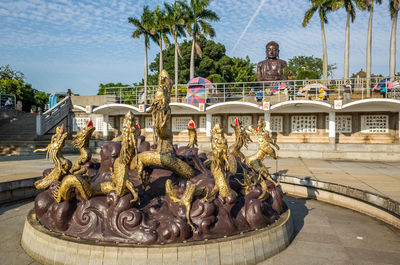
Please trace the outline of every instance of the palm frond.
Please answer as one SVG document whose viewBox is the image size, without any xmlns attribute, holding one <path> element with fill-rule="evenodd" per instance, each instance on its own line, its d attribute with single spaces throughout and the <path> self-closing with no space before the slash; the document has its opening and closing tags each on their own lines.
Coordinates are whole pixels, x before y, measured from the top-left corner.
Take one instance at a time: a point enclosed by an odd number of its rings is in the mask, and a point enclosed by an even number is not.
<svg viewBox="0 0 400 265">
<path fill-rule="evenodd" d="M 141 38 L 139 37 L 145 33 L 145 31 L 144 31 L 140 28 L 136 29 L 132 34 L 132 37 L 135 38 Z"/>
<path fill-rule="evenodd" d="M 359 10 L 365 11 L 367 9 L 367 5 L 365 1 L 366 0 L 354 0 L 354 2 L 356 6 Z"/>
<path fill-rule="evenodd" d="M 215 31 L 213 27 L 207 22 L 203 20 L 199 20 L 199 23 L 202 29 L 202 33 L 205 35 L 209 35 L 210 37 L 214 37 L 215 35 Z"/>
<path fill-rule="evenodd" d="M 220 20 L 219 17 L 216 12 L 213 11 L 208 9 L 205 9 L 203 10 L 197 14 L 197 17 L 200 19 L 206 19 L 210 21 L 218 21 Z"/>
<path fill-rule="evenodd" d="M 391 0 L 389 4 L 389 8 L 390 14 L 391 19 L 392 19 L 397 15 L 398 11 L 400 8 L 400 0 Z"/>
<path fill-rule="evenodd" d="M 162 36 L 162 38 L 164 42 L 165 47 L 167 47 L 170 43 L 169 39 L 166 33 L 163 33 Z"/>
<path fill-rule="evenodd" d="M 303 27 L 306 27 L 310 21 L 315 12 L 316 12 L 318 8 L 313 6 L 314 7 L 312 7 L 305 12 L 304 18 L 302 24 Z"/>
<path fill-rule="evenodd" d="M 202 50 L 200 46 L 196 40 L 195 42 L 195 46 L 196 52 L 199 56 L 201 59 L 202 57 Z"/>
</svg>

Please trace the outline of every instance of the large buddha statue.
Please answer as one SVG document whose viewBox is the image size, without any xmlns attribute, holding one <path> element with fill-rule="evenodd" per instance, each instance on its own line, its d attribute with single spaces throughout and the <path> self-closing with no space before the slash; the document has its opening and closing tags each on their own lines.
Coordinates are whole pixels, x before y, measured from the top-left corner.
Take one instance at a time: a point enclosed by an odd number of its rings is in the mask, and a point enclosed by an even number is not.
<svg viewBox="0 0 400 265">
<path fill-rule="evenodd" d="M 266 46 L 266 55 L 267 59 L 262 61 L 258 63 L 257 70 L 257 81 L 274 81 L 282 79 L 283 69 L 286 65 L 286 61 L 279 59 L 279 44 L 274 41 L 270 41 Z"/>
</svg>

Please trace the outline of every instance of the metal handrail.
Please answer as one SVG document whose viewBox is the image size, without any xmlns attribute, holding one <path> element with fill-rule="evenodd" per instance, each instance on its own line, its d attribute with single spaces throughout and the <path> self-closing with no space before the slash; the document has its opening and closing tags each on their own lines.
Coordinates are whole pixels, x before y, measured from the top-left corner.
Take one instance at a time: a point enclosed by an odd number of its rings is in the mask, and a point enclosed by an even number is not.
<svg viewBox="0 0 400 265">
<path fill-rule="evenodd" d="M 67 96 L 55 105 L 43 113 L 42 115 L 45 116 L 52 113 L 54 109 L 55 110 L 57 109 L 66 102 L 69 98 L 69 96 Z"/>
<path fill-rule="evenodd" d="M 36 131 L 37 135 L 43 135 L 46 133 L 57 124 L 64 118 L 69 115 L 72 108 L 72 105 L 71 98 L 68 96 L 66 97 L 51 108 L 42 114 L 39 113 L 36 117 Z"/>
</svg>

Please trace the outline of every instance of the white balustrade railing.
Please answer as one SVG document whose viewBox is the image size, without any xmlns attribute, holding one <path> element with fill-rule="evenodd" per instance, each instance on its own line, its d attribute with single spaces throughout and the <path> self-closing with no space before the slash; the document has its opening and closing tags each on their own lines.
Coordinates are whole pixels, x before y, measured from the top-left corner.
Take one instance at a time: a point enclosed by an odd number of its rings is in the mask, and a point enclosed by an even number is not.
<svg viewBox="0 0 400 265">
<path fill-rule="evenodd" d="M 400 87 L 399 83 L 400 77 L 373 77 L 369 79 L 365 78 L 335 79 L 323 80 L 319 79 L 309 80 L 285 80 L 269 82 L 247 82 L 225 83 L 216 83 L 211 87 L 207 87 L 207 103 L 211 104 L 230 101 L 243 101 L 259 103 L 266 101 L 273 103 L 278 103 L 283 101 L 303 99 L 312 100 L 322 100 L 331 101 L 344 98 L 345 87 L 346 81 L 350 81 L 352 89 L 348 99 L 346 94 L 346 100 L 355 100 L 370 98 L 400 98 Z M 153 100 L 155 91 L 158 86 L 147 86 L 147 100 L 144 99 L 145 91 L 143 86 L 136 86 L 132 87 L 114 87 L 105 89 L 105 99 L 107 103 L 122 103 L 134 105 L 148 103 Z M 183 84 L 179 84 L 177 92 L 172 86 L 171 97 L 171 102 L 186 102 L 188 90 L 188 86 Z"/>
<path fill-rule="evenodd" d="M 68 116 L 73 107 L 72 105 L 71 98 L 68 96 L 66 97 L 51 108 L 42 114 L 38 114 L 36 118 L 36 131 L 37 135 L 43 135 L 53 128 L 55 126 L 63 119 L 67 116 Z"/>
</svg>

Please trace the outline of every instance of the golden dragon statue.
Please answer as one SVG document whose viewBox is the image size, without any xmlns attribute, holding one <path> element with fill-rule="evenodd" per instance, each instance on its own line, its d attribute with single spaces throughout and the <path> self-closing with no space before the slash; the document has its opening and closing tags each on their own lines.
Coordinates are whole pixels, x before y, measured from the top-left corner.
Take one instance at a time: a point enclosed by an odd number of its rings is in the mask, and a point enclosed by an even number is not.
<svg viewBox="0 0 400 265">
<path fill-rule="evenodd" d="M 153 123 L 154 143 L 158 144 L 157 145 L 157 151 L 163 153 L 174 151 L 173 150 L 172 133 L 170 129 L 171 110 L 169 104 L 170 104 L 171 84 L 167 71 L 162 70 L 158 78 L 158 87 L 156 91 L 154 96 L 154 100 L 150 107 L 150 111 L 152 115 Z"/>
<path fill-rule="evenodd" d="M 80 175 L 88 177 L 86 168 L 84 167 L 85 163 L 89 161 L 92 157 L 92 155 L 89 148 L 89 142 L 92 135 L 95 130 L 95 126 L 94 128 L 93 125 L 92 121 L 89 121 L 86 127 L 81 130 L 79 130 L 76 135 L 71 136 L 75 139 L 71 143 L 76 147 L 80 149 L 80 155 L 76 161 L 73 165 L 70 171 L 71 175 Z"/>
<path fill-rule="evenodd" d="M 279 151 L 279 146 L 270 138 L 269 133 L 265 128 L 266 125 L 264 120 L 259 120 L 257 129 L 252 128 L 254 127 L 249 126 L 248 130 L 255 134 L 257 138 L 257 141 L 259 145 L 258 151 L 254 154 L 246 158 L 246 163 L 249 168 L 264 178 L 272 182 L 275 186 L 279 186 L 279 181 L 277 182 L 271 178 L 268 170 L 263 163 L 264 159 L 268 156 L 270 156 L 275 159 L 277 158 L 275 150 L 270 146 L 272 145 Z"/>
<path fill-rule="evenodd" d="M 111 191 L 115 191 L 120 198 L 130 191 L 133 196 L 133 200 L 130 201 L 140 203 L 139 197 L 132 182 L 128 180 L 129 167 L 132 159 L 137 152 L 135 132 L 136 128 L 133 126 L 134 122 L 134 118 L 132 112 L 129 111 L 125 116 L 123 124 L 121 139 L 121 149 L 119 157 L 115 161 L 111 169 L 112 173 L 112 182 L 105 182 L 101 183 L 92 189 L 89 181 L 79 176 L 69 175 L 63 178 L 62 182 L 58 185 L 53 193 L 54 198 L 59 202 L 62 200 L 71 200 L 74 196 L 73 190 L 78 190 L 83 199 L 87 200 L 92 196 L 99 195 L 103 195 L 107 194 Z"/>
<path fill-rule="evenodd" d="M 69 201 L 73 199 L 76 195 L 75 191 L 79 191 L 79 193 L 84 200 L 88 200 L 93 195 L 93 191 L 87 178 L 84 178 L 78 175 L 66 175 L 59 184 L 55 186 L 54 190 L 52 192 L 53 198 L 58 202 L 65 201 Z"/>
<path fill-rule="evenodd" d="M 51 159 L 55 166 L 47 176 L 39 180 L 34 183 L 36 189 L 45 189 L 49 187 L 53 181 L 59 180 L 62 176 L 68 173 L 72 166 L 72 162 L 65 158 L 61 155 L 61 151 L 65 144 L 66 139 L 68 135 L 65 130 L 63 125 L 56 128 L 56 132 L 51 138 L 50 144 L 46 148 L 33 150 L 34 152 L 43 151 L 47 151 L 46 159 Z"/>
<path fill-rule="evenodd" d="M 211 172 L 214 178 L 215 185 L 211 193 L 204 198 L 203 201 L 206 201 L 210 198 L 218 193 L 220 196 L 225 197 L 236 195 L 236 192 L 230 188 L 229 184 L 229 180 L 227 176 L 227 172 L 229 171 L 229 164 L 227 156 L 227 141 L 224 135 L 224 133 L 218 122 L 211 131 L 211 143 L 212 153 Z"/>
<path fill-rule="evenodd" d="M 242 125 L 242 123 L 237 117 L 234 122 L 229 125 L 234 129 L 235 137 L 235 143 L 229 147 L 229 153 L 233 156 L 238 158 L 244 163 L 246 158 L 245 158 L 244 154 L 240 151 L 242 147 L 248 148 L 248 143 L 252 142 L 252 141 L 249 135 L 246 131 L 246 127 L 245 129 Z"/>
<path fill-rule="evenodd" d="M 189 142 L 187 146 L 190 148 L 195 148 L 193 147 L 198 146 L 197 138 L 197 134 L 194 121 L 192 119 L 188 124 L 187 130 L 188 128 L 188 134 Z"/>
<path fill-rule="evenodd" d="M 107 194 L 111 191 L 115 191 L 120 198 L 129 192 L 133 195 L 133 200 L 130 202 L 136 202 L 140 205 L 140 200 L 137 192 L 134 187 L 133 183 L 128 179 L 128 174 L 131 161 L 136 159 L 132 158 L 137 154 L 136 137 L 137 133 L 134 131 L 136 130 L 135 121 L 133 113 L 130 110 L 125 116 L 123 123 L 122 133 L 121 134 L 122 138 L 120 156 L 115 160 L 112 170 L 112 182 L 104 182 L 100 184 L 100 186 L 94 188 L 94 195 L 101 194 Z"/>
<path fill-rule="evenodd" d="M 187 222 L 192 229 L 193 230 L 195 230 L 195 228 L 190 216 L 191 205 L 195 197 L 198 196 L 203 195 L 201 196 L 206 196 L 208 190 L 204 187 L 200 188 L 197 188 L 195 184 L 189 183 L 188 182 L 185 190 L 183 194 L 179 199 L 178 194 L 178 190 L 173 187 L 172 184 L 172 180 L 168 179 L 165 184 L 166 193 L 171 199 L 171 200 L 184 206 L 185 206 L 186 210 L 186 216 Z"/>
<path fill-rule="evenodd" d="M 150 166 L 157 166 L 167 168 L 183 178 L 188 179 L 194 177 L 195 171 L 188 164 L 176 157 L 170 154 L 174 151 L 172 143 L 172 133 L 169 127 L 170 123 L 171 110 L 169 106 L 170 100 L 171 83 L 167 72 L 164 69 L 159 75 L 159 84 L 155 96 L 154 101 L 151 105 L 150 111 L 152 115 L 154 125 L 153 127 L 158 139 L 153 141 L 157 142 L 157 151 L 147 151 L 139 153 L 136 158 L 131 161 L 130 168 L 132 170 L 136 170 L 140 178 L 143 179 L 142 177 L 144 168 Z"/>
<path fill-rule="evenodd" d="M 239 164 L 242 168 L 242 170 L 243 182 L 236 178 L 236 181 L 243 187 L 242 192 L 243 195 L 247 195 L 250 191 L 249 190 L 251 186 L 253 186 L 260 185 L 262 192 L 259 196 L 258 199 L 263 200 L 267 199 L 269 196 L 268 187 L 266 181 L 263 179 L 261 174 L 256 175 L 258 174 L 252 169 L 248 170 L 240 164 Z"/>
</svg>

